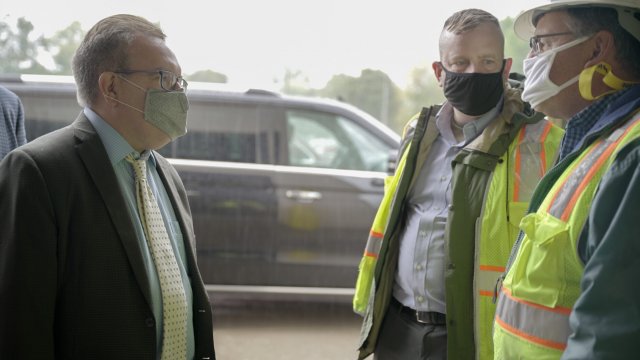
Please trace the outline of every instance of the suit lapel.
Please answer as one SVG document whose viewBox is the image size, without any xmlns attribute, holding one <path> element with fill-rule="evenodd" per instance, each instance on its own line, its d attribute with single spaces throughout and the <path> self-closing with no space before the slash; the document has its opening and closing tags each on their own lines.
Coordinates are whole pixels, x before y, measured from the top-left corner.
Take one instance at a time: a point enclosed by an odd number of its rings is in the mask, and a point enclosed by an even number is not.
<svg viewBox="0 0 640 360">
<path fill-rule="evenodd" d="M 119 235 L 135 277 L 147 302 L 151 306 L 151 299 L 148 276 L 144 268 L 143 258 L 133 224 L 129 216 L 129 212 L 125 211 L 127 207 L 115 174 L 103 144 L 100 138 L 87 118 L 82 113 L 73 124 L 75 137 L 79 140 L 76 146 L 78 154 L 91 177 L 109 213 L 113 226 Z"/>
<path fill-rule="evenodd" d="M 154 153 L 156 160 L 158 173 L 164 186 L 167 191 L 177 219 L 180 224 L 180 228 L 183 235 L 185 250 L 187 252 L 188 266 L 187 265 L 191 277 L 194 271 L 192 267 L 195 263 L 195 241 L 193 233 L 192 226 L 187 226 L 187 216 L 189 225 L 191 224 L 190 212 L 185 203 L 180 199 L 178 190 L 174 181 L 170 181 L 171 171 L 170 164 L 156 153 Z"/>
</svg>

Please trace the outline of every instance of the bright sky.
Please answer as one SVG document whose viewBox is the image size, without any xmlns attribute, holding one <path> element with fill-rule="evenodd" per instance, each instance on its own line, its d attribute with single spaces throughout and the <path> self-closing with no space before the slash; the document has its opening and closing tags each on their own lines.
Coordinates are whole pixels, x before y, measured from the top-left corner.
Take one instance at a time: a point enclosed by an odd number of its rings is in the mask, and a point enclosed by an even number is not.
<svg viewBox="0 0 640 360">
<path fill-rule="evenodd" d="M 308 75 L 311 85 L 321 87 L 335 74 L 358 76 L 361 70 L 367 68 L 383 70 L 400 86 L 404 86 L 412 68 L 427 65 L 438 58 L 437 40 L 445 19 L 459 9 L 477 7 L 489 11 L 500 20 L 509 16 L 514 18 L 519 12 L 531 7 L 537 1 L 527 0 L 252 0 L 121 0 L 98 1 L 76 0 L 3 0 L 0 9 L 0 19 L 15 27 L 16 18 L 23 17 L 32 22 L 35 34 L 51 35 L 77 20 L 85 31 L 102 18 L 117 13 L 129 13 L 142 16 L 153 22 L 159 22 L 167 36 L 167 44 L 176 54 L 185 74 L 192 73 L 198 70 L 209 69 L 226 74 L 231 84 L 251 87 L 278 88 L 273 79 L 281 79 L 286 69 L 299 70 Z"/>
</svg>

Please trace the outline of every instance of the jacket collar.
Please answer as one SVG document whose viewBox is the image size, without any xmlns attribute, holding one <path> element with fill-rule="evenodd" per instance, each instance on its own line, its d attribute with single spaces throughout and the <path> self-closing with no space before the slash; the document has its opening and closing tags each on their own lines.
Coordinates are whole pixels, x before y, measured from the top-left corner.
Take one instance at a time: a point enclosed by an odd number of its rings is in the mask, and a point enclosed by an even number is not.
<svg viewBox="0 0 640 360">
<path fill-rule="evenodd" d="M 512 88 L 505 88 L 504 101 L 500 114 L 474 139 L 465 147 L 468 149 L 475 150 L 484 152 L 488 152 L 497 139 L 504 134 L 511 132 L 514 125 L 513 119 L 515 114 L 520 113 L 524 110 L 524 105 L 520 97 L 520 91 Z"/>
</svg>

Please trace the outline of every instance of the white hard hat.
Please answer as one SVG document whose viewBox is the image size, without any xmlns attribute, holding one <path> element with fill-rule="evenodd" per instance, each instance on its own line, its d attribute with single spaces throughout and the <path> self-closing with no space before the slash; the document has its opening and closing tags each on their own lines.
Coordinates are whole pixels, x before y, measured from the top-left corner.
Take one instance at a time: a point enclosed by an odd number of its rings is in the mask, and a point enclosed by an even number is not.
<svg viewBox="0 0 640 360">
<path fill-rule="evenodd" d="M 616 9 L 618 13 L 618 21 L 622 27 L 640 41 L 640 0 L 549 0 L 544 4 L 530 9 L 519 14 L 515 20 L 514 25 L 514 29 L 517 36 L 524 40 L 528 40 L 534 33 L 535 28 L 533 22 L 536 17 L 541 14 L 549 11 L 572 7 L 586 7 L 591 6 L 604 7 L 608 7 Z"/>
</svg>

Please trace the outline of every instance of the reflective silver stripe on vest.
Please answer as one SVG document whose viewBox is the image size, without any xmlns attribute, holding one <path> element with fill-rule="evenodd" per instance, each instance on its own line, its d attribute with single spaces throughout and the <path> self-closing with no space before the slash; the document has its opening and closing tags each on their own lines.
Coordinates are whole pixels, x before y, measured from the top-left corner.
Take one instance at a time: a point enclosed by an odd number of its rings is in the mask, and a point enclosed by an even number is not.
<svg viewBox="0 0 640 360">
<path fill-rule="evenodd" d="M 364 255 L 377 258 L 379 254 L 381 247 L 383 238 L 383 234 L 376 233 L 372 231 L 369 236 L 367 242 Z"/>
<path fill-rule="evenodd" d="M 525 202 L 529 201 L 538 182 L 544 174 L 546 169 L 546 157 L 544 149 L 544 140 L 548 134 L 552 126 L 551 122 L 545 121 L 541 121 L 535 124 L 530 124 L 522 128 L 519 137 L 516 152 L 515 166 L 516 174 L 513 197 L 514 201 Z"/>
<path fill-rule="evenodd" d="M 563 218 L 563 214 L 569 214 L 572 210 L 567 207 L 573 205 L 571 201 L 573 197 L 579 195 L 578 192 L 587 184 L 591 181 L 598 169 L 594 168 L 600 158 L 604 156 L 609 157 L 614 150 L 620 140 L 622 140 L 624 134 L 635 122 L 630 121 L 623 126 L 615 130 L 610 136 L 596 144 L 571 173 L 567 178 L 564 185 L 559 190 L 557 195 L 550 205 L 548 212 L 555 217 L 564 221 L 568 220 Z M 603 161 L 600 166 L 604 163 Z"/>
<path fill-rule="evenodd" d="M 566 343 L 570 333 L 569 320 L 569 316 L 571 309 L 563 308 L 550 308 L 513 298 L 509 293 L 507 289 L 503 288 L 496 310 L 496 322 L 505 330 L 529 341 L 545 347 L 562 350 L 566 347 Z M 526 324 L 526 328 L 517 326 L 519 324 Z"/>
<path fill-rule="evenodd" d="M 504 273 L 505 269 L 504 267 L 480 265 L 479 269 L 476 274 L 475 278 L 476 284 L 476 288 L 479 295 L 493 297 L 496 283 L 499 277 Z"/>
</svg>

